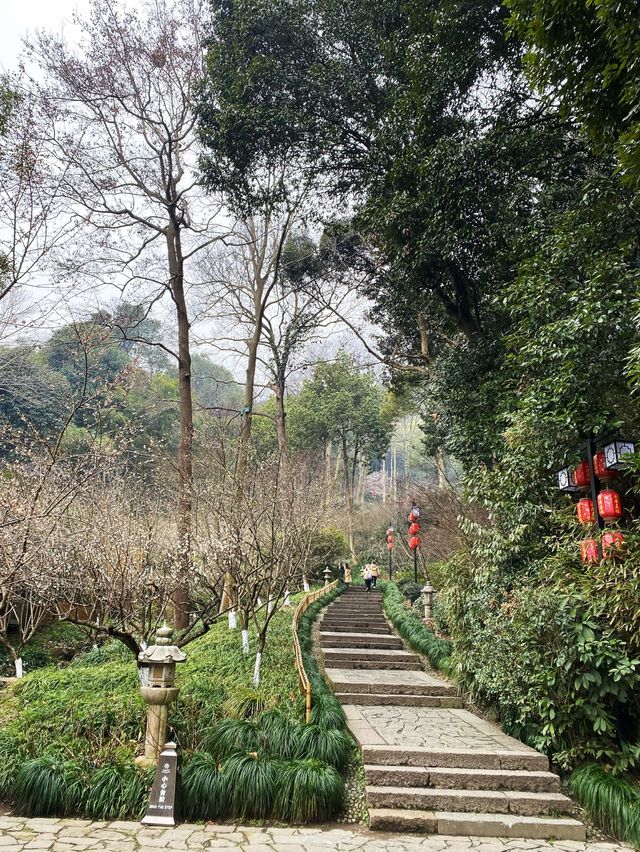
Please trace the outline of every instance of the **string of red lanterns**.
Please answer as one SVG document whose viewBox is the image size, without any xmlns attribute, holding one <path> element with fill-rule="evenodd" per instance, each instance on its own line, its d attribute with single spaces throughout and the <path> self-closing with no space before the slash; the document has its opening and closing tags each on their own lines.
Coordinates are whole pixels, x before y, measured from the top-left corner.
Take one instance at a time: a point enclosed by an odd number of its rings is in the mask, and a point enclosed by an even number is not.
<svg viewBox="0 0 640 852">
<path fill-rule="evenodd" d="M 421 540 L 419 536 L 420 528 L 419 520 L 420 516 L 420 510 L 417 506 L 413 506 L 407 518 L 409 526 L 408 529 L 409 537 L 409 547 L 413 554 L 414 576 L 414 582 L 417 582 L 417 551 L 421 544 Z"/>
<path fill-rule="evenodd" d="M 617 522 L 623 514 L 622 501 L 617 491 L 611 487 L 610 481 L 619 476 L 618 471 L 626 464 L 622 457 L 626 454 L 635 452 L 634 442 L 622 439 L 615 439 L 596 452 L 591 449 L 593 442 L 587 444 L 591 461 L 583 459 L 573 468 L 563 468 L 558 473 L 558 486 L 561 491 L 568 493 L 591 488 L 592 498 L 583 497 L 577 501 L 576 511 L 579 522 L 587 527 L 596 524 L 601 528 L 603 524 Z M 607 558 L 620 549 L 624 541 L 624 535 L 617 531 L 607 531 L 602 534 L 600 544 L 596 538 L 585 539 L 580 544 L 581 561 L 586 564 L 595 564 L 602 558 Z M 596 480 L 600 481 L 604 487 L 600 491 Z"/>
</svg>

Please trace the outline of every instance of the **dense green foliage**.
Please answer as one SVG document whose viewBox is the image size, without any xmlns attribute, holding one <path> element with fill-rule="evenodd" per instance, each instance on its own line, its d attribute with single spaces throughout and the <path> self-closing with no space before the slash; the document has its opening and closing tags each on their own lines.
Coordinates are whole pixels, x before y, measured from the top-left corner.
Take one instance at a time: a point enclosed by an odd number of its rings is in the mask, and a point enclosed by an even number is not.
<svg viewBox="0 0 640 852">
<path fill-rule="evenodd" d="M 450 671 L 451 643 L 438 637 L 427 628 L 413 608 L 406 608 L 405 603 L 406 599 L 395 583 L 383 580 L 380 584 L 383 592 L 383 600 L 384 612 L 397 631 L 413 650 L 426 657 L 435 669 L 441 669 L 446 672 Z"/>
<path fill-rule="evenodd" d="M 541 91 L 561 101 L 567 110 L 586 126 L 598 142 L 605 147 L 614 147 L 622 165 L 622 175 L 638 187 L 640 178 L 640 121 L 638 114 L 640 103 L 640 4 L 635 0 L 570 0 L 540 0 L 533 4 L 527 0 L 506 0 L 505 4 L 511 12 L 510 24 L 525 41 L 530 51 L 527 57 L 533 80 Z"/>
</svg>

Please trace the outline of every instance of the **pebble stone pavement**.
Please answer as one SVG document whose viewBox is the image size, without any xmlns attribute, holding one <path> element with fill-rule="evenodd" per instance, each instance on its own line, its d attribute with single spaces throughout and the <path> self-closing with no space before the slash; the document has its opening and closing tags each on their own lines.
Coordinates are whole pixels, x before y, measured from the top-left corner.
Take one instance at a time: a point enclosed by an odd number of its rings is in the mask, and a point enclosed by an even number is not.
<svg viewBox="0 0 640 852">
<path fill-rule="evenodd" d="M 0 852 L 31 850 L 49 850 L 53 852 L 81 852 L 85 850 L 112 852 L 158 852 L 162 850 L 247 850 L 251 852 L 307 852 L 311 850 L 327 850 L 375 852 L 409 852 L 414 849 L 430 852 L 632 852 L 631 847 L 620 844 L 600 842 L 585 843 L 572 841 L 550 842 L 536 840 L 460 837 L 375 834 L 360 828 L 311 828 L 245 827 L 230 825 L 195 825 L 185 824 L 169 829 L 145 827 L 135 822 L 95 822 L 71 819 L 32 819 L 6 816 L 0 818 Z"/>
</svg>

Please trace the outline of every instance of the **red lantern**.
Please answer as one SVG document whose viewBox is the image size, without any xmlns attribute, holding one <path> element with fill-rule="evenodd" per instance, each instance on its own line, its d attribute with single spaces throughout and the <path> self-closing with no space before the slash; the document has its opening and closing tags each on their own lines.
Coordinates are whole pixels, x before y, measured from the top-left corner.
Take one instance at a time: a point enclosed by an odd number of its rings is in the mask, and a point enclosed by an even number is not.
<svg viewBox="0 0 640 852">
<path fill-rule="evenodd" d="M 583 459 L 576 467 L 573 472 L 576 486 L 580 488 L 589 487 L 590 485 L 590 479 L 589 466 L 587 461 Z"/>
<path fill-rule="evenodd" d="M 606 467 L 606 463 L 604 450 L 601 450 L 593 455 L 593 464 L 595 475 L 600 479 L 609 479 L 619 476 L 617 471 Z"/>
<path fill-rule="evenodd" d="M 620 496 L 615 490 L 609 488 L 601 491 L 597 498 L 598 511 L 603 520 L 608 521 L 613 521 L 619 519 L 622 514 L 622 506 Z"/>
<path fill-rule="evenodd" d="M 418 521 L 420 514 L 419 510 L 415 508 L 414 507 L 409 514 L 408 518 L 409 522 L 413 523 Z"/>
<path fill-rule="evenodd" d="M 420 538 L 416 535 L 415 535 L 410 538 L 409 542 L 409 546 L 411 550 L 415 550 L 420 546 L 421 542 Z"/>
<path fill-rule="evenodd" d="M 386 539 L 388 543 L 393 543 L 394 541 L 394 536 L 393 534 L 389 534 Z"/>
<path fill-rule="evenodd" d="M 394 532 L 394 528 L 390 527 L 389 527 L 386 532 L 386 535 L 389 536 L 393 536 L 395 531 Z"/>
<path fill-rule="evenodd" d="M 388 541 L 387 545 L 387 549 L 391 552 L 394 548 L 394 542 L 392 541 Z"/>
<path fill-rule="evenodd" d="M 576 508 L 578 519 L 582 524 L 587 525 L 594 523 L 595 521 L 594 505 L 592 500 L 588 498 L 583 498 L 578 501 Z"/>
<path fill-rule="evenodd" d="M 596 564 L 599 560 L 598 544 L 596 540 L 591 538 L 590 539 L 583 540 L 580 544 L 581 561 L 586 564 Z"/>
<path fill-rule="evenodd" d="M 409 527 L 408 531 L 410 535 L 416 535 L 420 530 L 420 526 L 419 524 L 414 522 Z"/>
<path fill-rule="evenodd" d="M 620 549 L 624 541 L 624 537 L 622 533 L 615 531 L 608 531 L 603 533 L 601 541 L 603 555 L 605 558 L 612 555 L 612 551 L 616 551 Z"/>
</svg>

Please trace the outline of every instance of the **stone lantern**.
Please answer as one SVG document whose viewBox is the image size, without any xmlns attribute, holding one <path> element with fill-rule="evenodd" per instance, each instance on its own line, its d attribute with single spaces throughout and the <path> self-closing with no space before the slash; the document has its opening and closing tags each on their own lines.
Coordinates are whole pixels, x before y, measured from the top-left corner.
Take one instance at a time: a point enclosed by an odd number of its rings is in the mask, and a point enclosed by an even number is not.
<svg viewBox="0 0 640 852">
<path fill-rule="evenodd" d="M 433 601 L 434 589 L 428 579 L 421 591 L 424 605 L 424 619 L 427 620 L 432 618 Z"/>
<path fill-rule="evenodd" d="M 186 654 L 176 646 L 171 644 L 172 629 L 166 626 L 157 630 L 155 644 L 140 652 L 138 662 L 149 669 L 145 685 L 141 686 L 141 693 L 148 706 L 144 757 L 142 762 L 150 764 L 156 762 L 165 745 L 169 704 L 176 700 L 179 690 L 175 685 L 176 663 L 186 661 Z"/>
<path fill-rule="evenodd" d="M 331 569 L 327 566 L 326 566 L 323 572 L 324 580 L 324 584 L 325 586 L 329 585 L 330 580 L 331 576 Z"/>
</svg>

